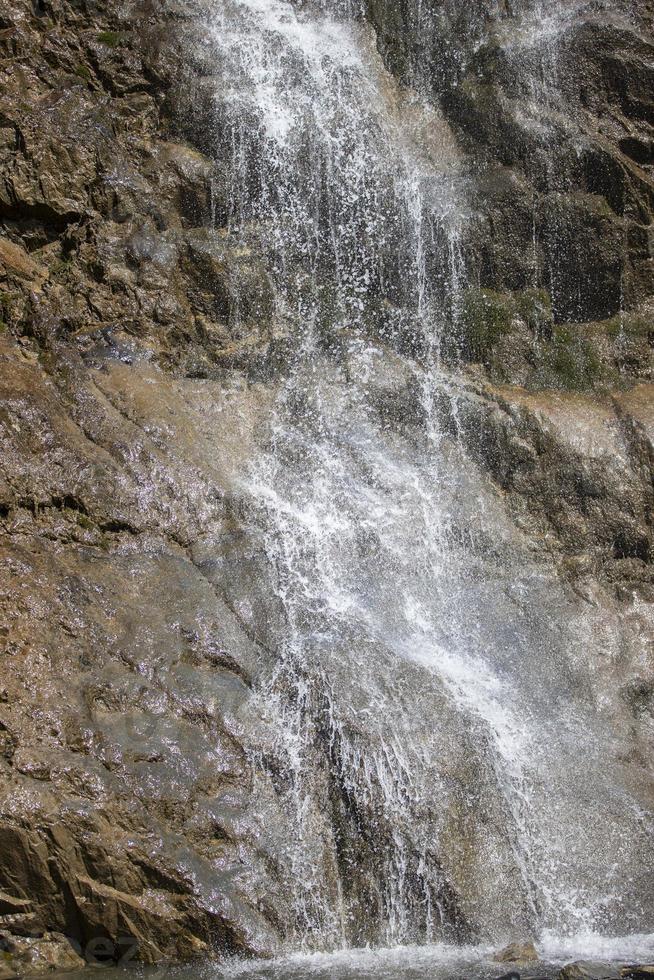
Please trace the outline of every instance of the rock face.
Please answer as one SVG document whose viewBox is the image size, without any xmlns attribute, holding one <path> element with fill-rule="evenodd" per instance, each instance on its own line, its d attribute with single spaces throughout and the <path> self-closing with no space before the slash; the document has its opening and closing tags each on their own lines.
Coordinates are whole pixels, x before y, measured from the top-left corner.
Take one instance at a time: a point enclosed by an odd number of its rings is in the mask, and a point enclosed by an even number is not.
<svg viewBox="0 0 654 980">
<path fill-rule="evenodd" d="M 269 949 L 270 933 L 256 907 L 271 896 L 252 897 L 247 907 L 235 889 L 241 840 L 249 838 L 256 851 L 263 832 L 256 813 L 248 815 L 251 778 L 242 747 L 242 728 L 256 730 L 256 718 L 248 718 L 250 672 L 258 654 L 237 616 L 217 595 L 193 551 L 224 506 L 225 476 L 198 469 L 193 456 L 200 448 L 193 435 L 201 413 L 208 425 L 210 404 L 201 393 L 195 410 L 185 404 L 199 383 L 159 386 L 158 372 L 147 366 L 120 377 L 120 361 L 97 372 L 98 388 L 87 373 L 74 368 L 69 378 L 85 378 L 83 389 L 58 390 L 42 365 L 4 347 L 3 404 L 11 408 L 5 424 L 18 441 L 5 449 L 10 479 L 3 492 L 5 580 L 2 599 L 4 629 L 2 837 L 0 876 L 14 899 L 27 900 L 42 924 L 74 936 L 83 946 L 97 937 L 135 937 L 143 960 L 192 956 L 216 945 L 225 950 Z M 170 451 L 171 432 L 187 429 L 189 457 Z M 231 452 L 219 439 L 205 446 L 207 458 L 226 459 Z M 181 500 L 173 489 L 183 481 L 190 495 Z"/>
<path fill-rule="evenodd" d="M 645 304 L 651 318 L 652 260 L 649 238 L 652 215 L 652 41 L 654 14 L 651 4 L 565 2 L 543 14 L 538 4 L 525 0 L 509 3 L 409 3 L 402 8 L 383 0 L 367 0 L 366 9 L 378 31 L 382 50 L 395 72 L 441 102 L 447 115 L 469 151 L 481 178 L 473 183 L 471 206 L 480 224 L 469 245 L 479 286 L 501 291 L 540 287 L 550 292 L 556 321 L 602 320 Z"/>
<path fill-rule="evenodd" d="M 5 569 L 0 594 L 0 915 L 9 953 L 22 965 L 74 968 L 79 962 L 64 936 L 84 950 L 104 939 L 117 959 L 126 943 L 145 962 L 222 954 L 270 955 L 298 928 L 286 858 L 288 776 L 277 767 L 269 721 L 256 691 L 274 670 L 276 644 L 289 626 L 264 539 L 246 508 L 243 479 L 269 437 L 270 412 L 293 352 L 293 326 L 280 313 L 267 257 L 228 234 L 224 166 L 206 122 L 212 99 L 203 52 L 188 41 L 202 29 L 203 4 L 5 0 L 0 10 L 2 108 L 0 135 L 0 428 L 0 548 Z M 464 293 L 446 359 L 460 365 L 438 411 L 448 438 L 470 456 L 537 557 L 558 572 L 566 590 L 620 632 L 622 647 L 603 662 L 598 697 L 619 690 L 614 722 L 625 738 L 624 776 L 647 809 L 653 803 L 651 717 L 654 707 L 654 664 L 651 658 L 653 401 L 651 387 L 652 198 L 651 9 L 643 3 L 635 20 L 595 3 L 554 46 L 513 36 L 506 4 L 433 5 L 427 34 L 399 4 L 368 0 L 367 13 L 384 58 L 397 77 L 439 101 L 465 155 L 471 219 L 463 247 L 476 279 Z M 456 750 L 443 741 L 454 802 L 437 817 L 449 847 L 433 856 L 443 935 L 466 940 L 491 928 L 474 910 L 485 863 L 500 862 L 514 879 L 489 762 L 476 773 L 463 735 Z M 379 899 L 375 844 L 392 836 L 374 794 L 364 798 L 348 780 L 347 744 L 329 743 L 328 706 L 321 694 L 311 749 L 321 793 L 312 811 L 333 861 L 327 874 L 355 908 L 348 941 L 376 941 L 365 914 Z M 400 331 L 381 345 L 383 368 L 369 376 L 383 432 L 419 430 L 424 407 L 403 361 L 406 343 Z M 524 79 L 549 58 L 559 67 L 564 114 L 550 89 L 526 91 Z M 344 342 L 340 336 L 323 345 L 340 370 Z M 364 853 L 373 871 L 351 873 L 356 853 Z M 497 883 L 486 884 L 487 904 L 502 905 Z M 470 809 L 487 829 L 487 855 Z M 361 720 L 355 712 L 348 720 L 355 745 Z M 341 752 L 338 779 L 326 771 Z M 456 728 L 443 706 L 442 731 Z M 39 940 L 23 935 L 27 915 Z M 433 737 L 416 721 L 416 740 Z M 414 684 L 409 667 L 397 684 Z"/>
<path fill-rule="evenodd" d="M 5 236 L 0 243 L 3 459 L 0 508 L 3 531 L 2 643 L 3 651 L 0 881 L 14 903 L 26 902 L 42 928 L 63 932 L 85 947 L 105 936 L 122 957 L 121 940 L 136 939 L 139 959 L 188 958 L 210 950 L 265 952 L 273 948 L 284 902 L 269 891 L 263 871 L 244 886 L 236 884 L 245 839 L 258 853 L 267 828 L 261 826 L 261 797 L 250 814 L 251 775 L 244 757 L 241 716 L 247 715 L 257 649 L 237 615 L 219 597 L 194 552 L 208 528 L 219 527 L 229 543 L 229 485 L 248 452 L 237 427 L 225 432 L 221 416 L 226 401 L 243 402 L 246 439 L 267 396 L 246 392 L 242 379 L 225 377 L 209 389 L 194 379 L 250 345 L 249 334 L 230 334 L 230 288 L 256 279 L 256 264 L 203 229 L 210 212 L 210 160 L 176 139 L 165 119 L 175 60 L 158 45 L 159 20 L 146 5 L 15 2 L 2 7 L 0 40 L 4 49 L 0 210 Z M 267 329 L 264 312 L 253 298 L 252 329 Z M 176 376 L 157 368 L 180 365 Z M 275 861 L 263 845 L 260 861 Z"/>
</svg>

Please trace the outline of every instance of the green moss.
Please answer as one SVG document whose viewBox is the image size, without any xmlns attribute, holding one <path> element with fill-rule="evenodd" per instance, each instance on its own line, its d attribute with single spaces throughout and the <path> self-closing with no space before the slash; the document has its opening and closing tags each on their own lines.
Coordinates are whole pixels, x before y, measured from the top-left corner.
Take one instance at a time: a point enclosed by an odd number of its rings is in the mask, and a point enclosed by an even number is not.
<svg viewBox="0 0 654 980">
<path fill-rule="evenodd" d="M 581 391 L 592 389 L 602 378 L 603 372 L 599 357 L 592 341 L 575 333 L 568 326 L 556 326 L 552 340 L 541 348 L 541 376 L 543 373 L 545 382 L 566 390 Z"/>
<path fill-rule="evenodd" d="M 69 257 L 61 258 L 55 260 L 50 267 L 50 277 L 64 282 L 70 275 L 73 265 L 72 259 Z"/>
<path fill-rule="evenodd" d="M 536 336 L 541 337 L 547 337 L 551 336 L 553 325 L 553 316 L 550 296 L 546 289 L 530 288 L 514 295 L 514 299 L 516 311 Z"/>
<path fill-rule="evenodd" d="M 613 339 L 616 339 L 622 331 L 621 317 L 617 316 L 609 319 L 610 320 L 603 321 L 602 325 L 606 335 Z"/>
<path fill-rule="evenodd" d="M 75 74 L 79 77 L 86 81 L 90 81 L 92 77 L 91 72 L 87 66 L 83 64 L 78 64 L 75 69 Z"/>
<path fill-rule="evenodd" d="M 486 289 L 467 291 L 464 298 L 461 319 L 461 339 L 463 355 L 471 360 L 487 363 L 494 347 L 502 337 L 510 332 L 514 313 L 514 306 L 511 296 Z"/>
<path fill-rule="evenodd" d="M 495 382 L 520 383 L 535 389 L 556 389 L 582 392 L 598 388 L 623 388 L 636 378 L 649 376 L 654 340 L 654 316 L 638 313 L 625 313 L 607 320 L 589 323 L 554 324 L 551 301 L 547 290 L 530 288 L 520 291 L 500 293 L 487 289 L 471 289 L 464 296 L 457 330 L 445 338 L 442 355 L 456 359 L 461 358 L 483 364 Z"/>
<path fill-rule="evenodd" d="M 97 36 L 97 40 L 104 45 L 111 48 L 116 48 L 120 46 L 124 43 L 124 35 L 120 33 L 111 31 L 102 31 Z"/>
<path fill-rule="evenodd" d="M 554 328 L 553 339 L 554 343 L 558 345 L 568 345 L 574 343 L 575 339 L 575 335 L 569 325 L 563 325 L 559 324 Z"/>
<path fill-rule="evenodd" d="M 77 523 L 82 529 L 90 531 L 95 530 L 95 525 L 92 520 L 82 513 L 77 513 Z"/>
<path fill-rule="evenodd" d="M 520 337 L 519 344 L 525 346 L 524 331 L 515 321 L 521 320 L 538 339 L 551 339 L 553 327 L 553 319 L 550 295 L 545 289 L 529 288 L 521 291 L 501 293 L 488 289 L 474 289 L 467 292 L 463 300 L 460 322 L 459 353 L 467 359 L 480 362 L 489 367 L 493 351 L 500 340 L 515 331 Z"/>
<path fill-rule="evenodd" d="M 635 339 L 649 339 L 654 336 L 654 319 L 641 314 L 625 313 L 598 324 L 610 338 L 617 339 L 622 336 Z"/>
<path fill-rule="evenodd" d="M 3 291 L 0 295 L 0 330 L 5 333 L 9 328 L 9 324 L 11 320 L 12 304 L 12 298 L 10 294 Z"/>
</svg>

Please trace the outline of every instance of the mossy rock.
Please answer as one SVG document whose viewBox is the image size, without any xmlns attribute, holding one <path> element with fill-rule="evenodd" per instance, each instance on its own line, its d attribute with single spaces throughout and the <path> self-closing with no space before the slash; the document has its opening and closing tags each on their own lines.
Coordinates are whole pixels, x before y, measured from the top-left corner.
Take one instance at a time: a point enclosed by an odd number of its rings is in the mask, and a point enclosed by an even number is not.
<svg viewBox="0 0 654 980">
<path fill-rule="evenodd" d="M 83 529 L 89 531 L 96 531 L 96 526 L 92 519 L 82 513 L 77 513 L 77 524 Z"/>
<path fill-rule="evenodd" d="M 510 333 L 515 312 L 512 296 L 485 289 L 467 291 L 464 298 L 460 322 L 460 352 L 465 359 L 480 362 L 488 365 L 493 349 L 501 338 Z"/>
<path fill-rule="evenodd" d="M 53 261 L 50 267 L 50 278 L 59 281 L 67 281 L 69 278 L 73 270 L 73 260 L 69 257 L 58 258 Z"/>
<path fill-rule="evenodd" d="M 553 318 L 551 298 L 547 290 L 533 287 L 513 295 L 516 312 L 537 337 L 548 338 L 552 336 L 553 326 Z"/>
<path fill-rule="evenodd" d="M 3 291 L 0 295 L 0 331 L 5 332 L 8 330 L 12 320 L 12 313 L 14 304 L 12 294 Z"/>
<path fill-rule="evenodd" d="M 601 386 L 611 388 L 623 388 L 640 377 L 649 377 L 652 361 L 651 349 L 654 344 L 654 323 L 650 317 L 641 313 L 628 312 L 606 320 L 580 324 L 556 325 L 550 340 L 535 346 L 533 362 L 535 372 L 533 380 L 533 387 L 558 387 L 566 390 L 585 391 Z"/>
<path fill-rule="evenodd" d="M 465 359 L 482 363 L 490 367 L 494 350 L 502 339 L 527 327 L 536 338 L 548 338 L 552 336 L 553 324 L 551 298 L 545 289 L 529 288 L 523 291 L 502 293 L 487 289 L 472 289 L 467 291 L 463 299 L 458 336 L 459 346 L 457 352 Z"/>
<path fill-rule="evenodd" d="M 632 339 L 643 339 L 654 343 L 654 318 L 638 313 L 624 313 L 601 322 L 597 326 L 602 328 L 606 335 L 615 340 L 625 337 Z"/>
<path fill-rule="evenodd" d="M 110 31 L 102 31 L 97 36 L 97 41 L 107 47 L 112 48 L 116 48 L 125 44 L 125 35 L 118 32 Z"/>
<path fill-rule="evenodd" d="M 590 323 L 554 324 L 550 297 L 545 289 L 531 288 L 520 291 L 501 293 L 487 289 L 470 289 L 464 295 L 457 329 L 445 340 L 443 354 L 482 364 L 497 383 L 521 384 L 533 389 L 554 389 L 583 392 L 598 388 L 623 388 L 639 377 L 647 377 L 651 368 L 654 343 L 654 319 L 641 312 L 625 313 L 607 320 Z"/>
<path fill-rule="evenodd" d="M 592 389 L 601 381 L 605 379 L 606 374 L 597 350 L 592 340 L 577 333 L 567 326 L 556 326 L 554 330 L 552 339 L 540 346 L 536 353 L 536 362 L 537 380 L 539 386 L 559 388 L 572 391 L 584 391 Z"/>
</svg>

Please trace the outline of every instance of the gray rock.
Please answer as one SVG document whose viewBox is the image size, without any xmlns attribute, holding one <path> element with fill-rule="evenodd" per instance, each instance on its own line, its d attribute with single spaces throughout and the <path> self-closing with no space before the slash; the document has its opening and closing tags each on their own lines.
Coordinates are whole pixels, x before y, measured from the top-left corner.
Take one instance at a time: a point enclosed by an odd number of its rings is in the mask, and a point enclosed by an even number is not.
<svg viewBox="0 0 654 980">
<path fill-rule="evenodd" d="M 619 980 L 621 973 L 620 969 L 615 964 L 590 961 L 576 961 L 565 966 L 558 975 L 558 980 Z"/>
</svg>

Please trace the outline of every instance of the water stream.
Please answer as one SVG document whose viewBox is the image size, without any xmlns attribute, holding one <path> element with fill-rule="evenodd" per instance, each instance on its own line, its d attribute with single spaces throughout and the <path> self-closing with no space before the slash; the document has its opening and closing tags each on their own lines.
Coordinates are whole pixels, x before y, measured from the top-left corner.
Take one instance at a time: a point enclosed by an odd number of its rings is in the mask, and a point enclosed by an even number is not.
<svg viewBox="0 0 654 980">
<path fill-rule="evenodd" d="M 584 609 L 510 519 L 501 499 L 440 420 L 444 400 L 452 417 L 464 393 L 459 377 L 441 364 L 441 346 L 456 323 L 468 275 L 461 248 L 467 219 L 466 171 L 454 137 L 436 109 L 413 90 L 402 90 L 383 66 L 372 31 L 350 0 L 224 0 L 212 17 L 209 41 L 216 58 L 215 127 L 217 181 L 228 190 L 228 212 L 221 221 L 232 241 L 264 255 L 275 289 L 274 325 L 279 369 L 274 411 L 260 437 L 261 452 L 242 483 L 244 521 L 262 541 L 279 615 L 258 623 L 259 642 L 273 654 L 258 680 L 258 704 L 273 736 L 252 763 L 272 777 L 288 823 L 283 854 L 292 921 L 287 950 L 501 941 L 528 934 L 554 946 L 577 934 L 621 934 L 652 927 L 652 824 L 620 770 L 623 741 L 593 692 L 589 663 L 599 650 L 611 657 L 613 639 L 593 608 Z"/>
</svg>

